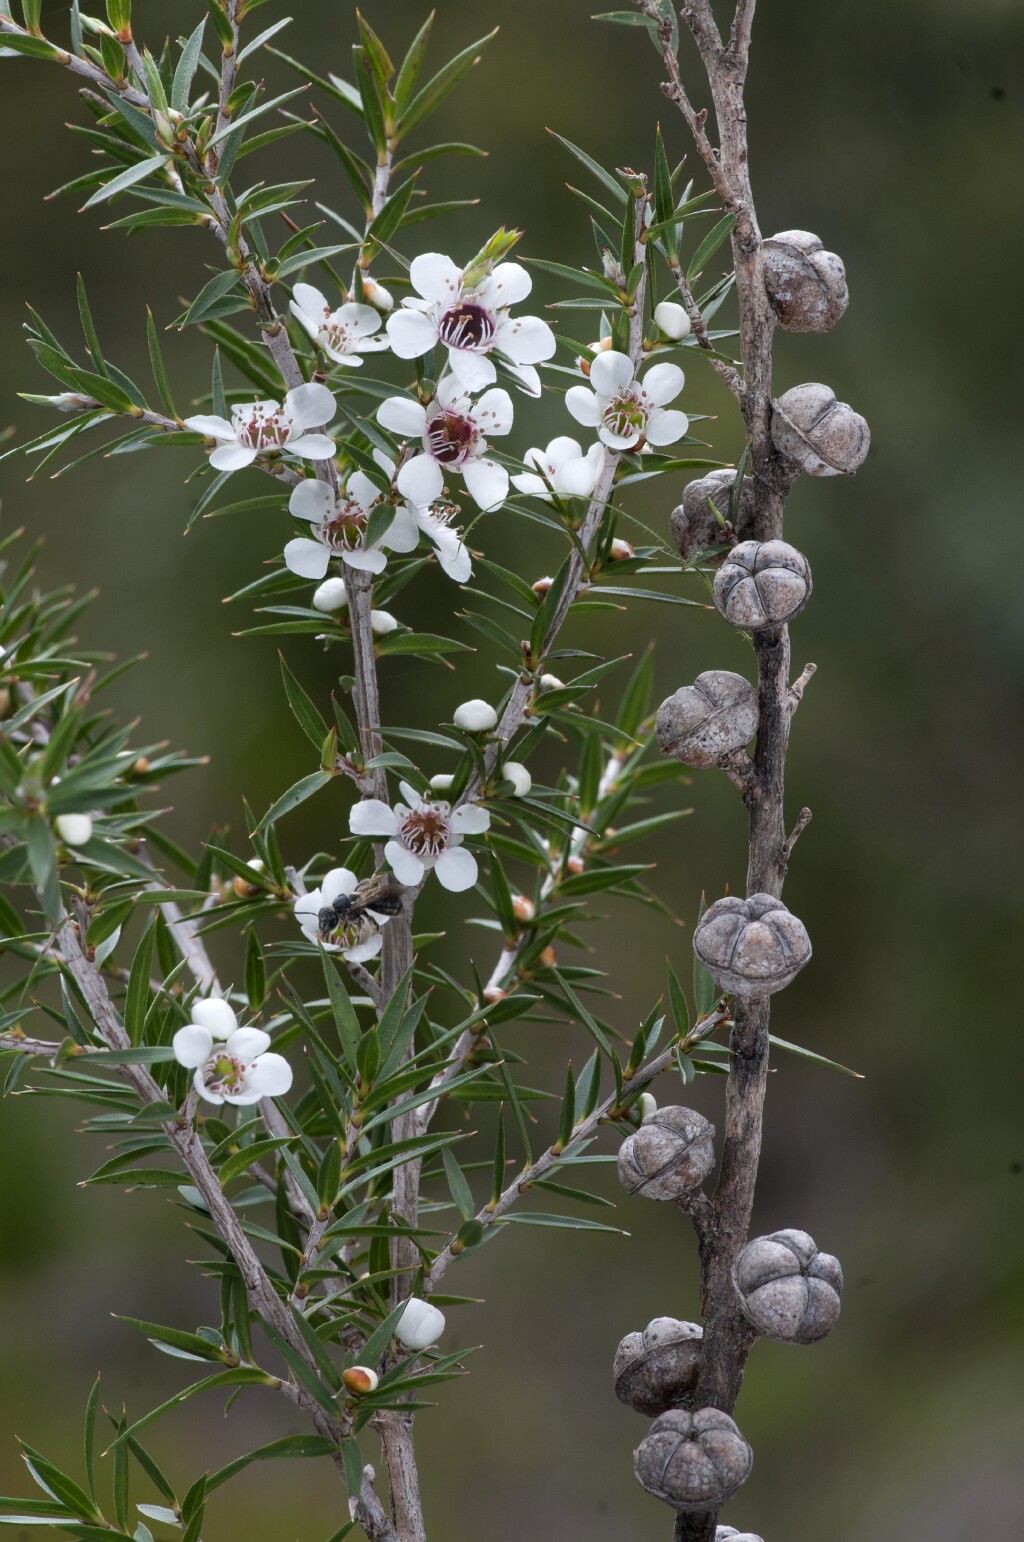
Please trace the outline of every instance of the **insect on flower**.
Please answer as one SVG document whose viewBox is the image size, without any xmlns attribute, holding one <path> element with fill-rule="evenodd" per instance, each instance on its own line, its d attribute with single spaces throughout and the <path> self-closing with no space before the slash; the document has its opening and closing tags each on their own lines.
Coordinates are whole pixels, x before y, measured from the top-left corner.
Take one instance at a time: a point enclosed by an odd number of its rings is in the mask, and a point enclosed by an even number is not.
<svg viewBox="0 0 1024 1542">
<path fill-rule="evenodd" d="M 390 918 L 400 914 L 405 889 L 386 872 L 361 881 L 352 892 L 340 892 L 332 903 L 321 907 L 318 912 L 318 925 L 323 940 L 329 940 L 340 926 L 362 919 Z"/>
</svg>

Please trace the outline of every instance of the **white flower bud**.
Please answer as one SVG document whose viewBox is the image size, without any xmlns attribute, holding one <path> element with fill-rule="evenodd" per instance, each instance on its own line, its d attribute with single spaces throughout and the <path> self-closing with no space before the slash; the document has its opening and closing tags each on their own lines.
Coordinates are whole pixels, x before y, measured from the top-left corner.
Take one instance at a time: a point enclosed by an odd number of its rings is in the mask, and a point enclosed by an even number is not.
<svg viewBox="0 0 1024 1542">
<path fill-rule="evenodd" d="M 77 847 L 87 844 L 93 836 L 93 825 L 91 816 L 87 814 L 73 813 L 58 816 L 55 822 L 58 835 L 68 846 Z"/>
<path fill-rule="evenodd" d="M 493 729 L 497 724 L 497 715 L 493 707 L 483 699 L 472 699 L 458 706 L 452 718 L 455 726 L 468 732 L 484 732 Z"/>
<path fill-rule="evenodd" d="M 684 307 L 676 302 L 664 301 L 656 306 L 653 314 L 655 323 L 664 335 L 674 341 L 682 341 L 692 332 L 690 319 Z"/>
<path fill-rule="evenodd" d="M 336 612 L 346 607 L 348 603 L 348 598 L 344 581 L 336 576 L 325 580 L 315 590 L 312 601 L 313 608 L 325 613 L 331 613 Z"/>
<path fill-rule="evenodd" d="M 619 538 L 614 538 L 611 543 L 609 554 L 610 560 L 619 561 L 635 557 L 635 548 L 628 542 Z"/>
<path fill-rule="evenodd" d="M 365 301 L 380 311 L 388 312 L 394 308 L 394 300 L 391 294 L 380 284 L 369 276 L 364 274 L 363 281 L 363 292 Z"/>
<path fill-rule="evenodd" d="M 345 1369 L 342 1374 L 343 1383 L 349 1391 L 361 1395 L 366 1395 L 376 1390 L 379 1384 L 379 1376 L 371 1367 L 354 1366 Z"/>
<path fill-rule="evenodd" d="M 377 635 L 387 635 L 397 630 L 400 624 L 396 618 L 388 612 L 384 611 L 371 610 L 370 619 L 372 632 Z"/>
<path fill-rule="evenodd" d="M 532 787 L 532 777 L 530 772 L 523 764 L 516 762 L 506 762 L 502 768 L 502 775 L 504 779 L 512 783 L 513 790 L 512 795 L 519 798 L 527 796 Z"/>
<path fill-rule="evenodd" d="M 454 776 L 451 774 L 436 774 L 430 778 L 430 786 L 432 790 L 443 793 L 449 791 L 454 781 Z"/>
<path fill-rule="evenodd" d="M 238 1027 L 237 1017 L 227 1000 L 221 997 L 211 997 L 194 1001 L 191 1010 L 192 1022 L 206 1029 L 215 1039 L 226 1040 Z"/>
<path fill-rule="evenodd" d="M 656 1100 L 652 1094 L 648 1092 L 643 1092 L 638 1101 L 638 1110 L 641 1121 L 650 1115 L 656 1113 L 658 1108 Z"/>
<path fill-rule="evenodd" d="M 554 580 L 549 576 L 543 576 L 534 582 L 531 587 L 534 592 L 542 596 L 548 592 L 552 586 Z"/>
<path fill-rule="evenodd" d="M 536 917 L 536 906 L 528 897 L 521 895 L 514 895 L 512 902 L 512 906 L 515 917 L 520 923 L 529 923 Z"/>
<path fill-rule="evenodd" d="M 436 1342 L 445 1329 L 445 1317 L 437 1308 L 421 1298 L 410 1298 L 395 1330 L 395 1335 L 402 1344 L 413 1350 L 421 1350 Z"/>
<path fill-rule="evenodd" d="M 556 675 L 549 673 L 545 673 L 540 677 L 539 686 L 542 691 L 549 691 L 563 688 L 563 683 Z"/>
</svg>

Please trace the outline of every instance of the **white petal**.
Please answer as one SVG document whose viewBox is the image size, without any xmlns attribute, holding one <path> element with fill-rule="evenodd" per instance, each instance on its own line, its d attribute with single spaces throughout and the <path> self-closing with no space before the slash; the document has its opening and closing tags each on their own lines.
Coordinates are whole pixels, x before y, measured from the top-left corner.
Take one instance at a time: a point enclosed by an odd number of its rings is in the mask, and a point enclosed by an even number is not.
<svg viewBox="0 0 1024 1542">
<path fill-rule="evenodd" d="M 494 365 L 485 355 L 461 349 L 449 348 L 449 362 L 453 373 L 463 388 L 470 392 L 480 391 L 493 384 L 496 378 L 496 371 Z"/>
<path fill-rule="evenodd" d="M 425 431 L 427 418 L 425 408 L 419 403 L 403 397 L 391 397 L 382 402 L 376 413 L 377 420 L 382 426 L 404 438 L 420 438 Z"/>
<path fill-rule="evenodd" d="M 600 352 L 591 363 L 590 380 L 594 391 L 603 396 L 612 397 L 629 385 L 634 378 L 634 367 L 628 356 L 614 350 Z"/>
<path fill-rule="evenodd" d="M 307 383 L 288 391 L 283 405 L 295 428 L 300 431 L 309 428 L 320 427 L 331 421 L 335 415 L 337 408 L 334 394 L 323 384 Z"/>
<path fill-rule="evenodd" d="M 496 330 L 493 346 L 517 365 L 532 365 L 551 358 L 556 350 L 556 339 L 550 326 L 539 317 L 525 316 L 513 319 L 505 318 Z"/>
<path fill-rule="evenodd" d="M 235 440 L 235 431 L 233 426 L 223 417 L 211 415 L 195 415 L 184 420 L 185 427 L 206 436 L 231 441 Z"/>
<path fill-rule="evenodd" d="M 402 495 L 416 505 L 430 505 L 442 494 L 444 479 L 440 465 L 429 455 L 424 454 L 416 456 L 401 467 L 397 476 L 397 486 Z"/>
<path fill-rule="evenodd" d="M 451 819 L 451 825 L 454 830 L 461 835 L 474 835 L 481 834 L 488 830 L 490 825 L 490 815 L 485 809 L 476 804 L 466 803 L 455 811 Z"/>
<path fill-rule="evenodd" d="M 214 1040 L 209 1030 L 195 1024 L 189 1024 L 179 1029 L 173 1037 L 172 1046 L 175 1057 L 179 1064 L 194 1069 L 206 1064 L 212 1052 Z"/>
<path fill-rule="evenodd" d="M 485 511 L 498 509 L 508 496 L 509 476 L 505 468 L 487 459 L 467 461 L 462 470 L 467 489 L 479 507 Z"/>
<path fill-rule="evenodd" d="M 578 441 L 569 436 L 559 436 L 551 440 L 543 452 L 528 452 L 528 456 L 538 453 L 551 467 L 556 468 L 568 461 L 573 461 L 582 457 L 583 452 Z"/>
<path fill-rule="evenodd" d="M 520 262 L 500 262 L 473 290 L 474 298 L 492 309 L 511 306 L 524 300 L 532 292 L 532 279 L 528 271 Z"/>
<path fill-rule="evenodd" d="M 348 479 L 345 490 L 348 496 L 356 501 L 362 508 L 369 510 L 380 496 L 380 491 L 363 471 L 356 471 Z M 393 465 L 388 472 L 389 476 L 393 471 Z"/>
<path fill-rule="evenodd" d="M 211 997 L 194 1001 L 191 1008 L 192 1022 L 207 1031 L 213 1039 L 222 1040 L 227 1039 L 238 1027 L 237 1016 L 229 1004 L 223 997 Z"/>
<path fill-rule="evenodd" d="M 684 437 L 688 431 L 689 421 L 687 415 L 681 411 L 656 408 L 652 413 L 646 431 L 646 438 L 649 443 L 656 446 L 672 444 Z"/>
<path fill-rule="evenodd" d="M 566 409 L 575 420 L 588 427 L 596 427 L 600 421 L 600 407 L 593 390 L 583 386 L 573 386 L 567 391 L 564 399 Z"/>
<path fill-rule="evenodd" d="M 289 510 L 292 515 L 320 525 L 334 505 L 335 500 L 332 489 L 324 482 L 312 477 L 306 477 L 294 487 L 289 500 Z"/>
<path fill-rule="evenodd" d="M 537 496 L 548 502 L 552 502 L 552 495 L 549 487 L 544 478 L 533 473 L 525 473 L 512 476 L 510 480 L 517 490 L 526 495 Z"/>
<path fill-rule="evenodd" d="M 245 1027 L 237 1030 L 225 1043 L 225 1052 L 233 1058 L 244 1062 L 253 1060 L 267 1050 L 271 1042 L 270 1036 L 262 1030 L 254 1027 Z"/>
<path fill-rule="evenodd" d="M 194 1073 L 193 1085 L 197 1093 L 205 1100 L 215 1105 L 222 1105 L 226 1100 L 223 1095 L 210 1089 L 205 1085 L 204 1068 L 199 1066 Z"/>
<path fill-rule="evenodd" d="M 416 1350 L 423 1349 L 437 1341 L 445 1327 L 445 1316 L 430 1303 L 420 1298 L 410 1298 L 395 1330 L 395 1335 L 404 1346 Z"/>
<path fill-rule="evenodd" d="M 440 565 L 449 578 L 459 584 L 465 583 L 472 575 L 472 564 L 468 549 L 455 533 L 445 527 L 430 536 L 435 544 Z"/>
<path fill-rule="evenodd" d="M 381 539 L 382 545 L 396 552 L 404 553 L 414 550 L 418 544 L 420 529 L 417 519 L 410 504 L 397 508 L 391 524 Z"/>
<path fill-rule="evenodd" d="M 462 416 L 471 415 L 473 405 L 471 398 L 464 387 L 454 375 L 444 375 L 437 385 L 435 392 L 436 401 L 441 407 L 455 412 Z"/>
<path fill-rule="evenodd" d="M 436 252 L 428 252 L 413 259 L 410 269 L 410 279 L 415 289 L 426 299 L 446 305 L 450 304 L 461 288 L 462 272 L 450 257 Z"/>
<path fill-rule="evenodd" d="M 254 449 L 246 448 L 236 442 L 221 443 L 210 455 L 210 464 L 214 469 L 222 471 L 233 471 L 247 467 L 255 461 L 258 452 Z"/>
<path fill-rule="evenodd" d="M 396 840 L 386 842 L 384 855 L 399 882 L 406 886 L 413 887 L 420 883 L 424 875 L 425 870 L 423 862 Z"/>
<path fill-rule="evenodd" d="M 437 341 L 437 330 L 430 317 L 414 310 L 403 307 L 389 315 L 387 322 L 387 331 L 391 346 L 396 356 L 402 359 L 412 359 L 427 353 Z"/>
<path fill-rule="evenodd" d="M 297 438 L 290 440 L 286 446 L 288 453 L 311 460 L 324 460 L 333 457 L 336 447 L 334 441 L 325 435 L 307 432 Z"/>
<path fill-rule="evenodd" d="M 322 579 L 327 572 L 330 560 L 330 551 L 320 542 L 304 538 L 294 538 L 285 545 L 284 552 L 285 564 L 289 571 L 301 577 L 309 579 Z"/>
<path fill-rule="evenodd" d="M 376 574 L 384 571 L 387 561 L 385 553 L 378 549 L 372 548 L 368 550 L 361 550 L 347 551 L 342 554 L 342 561 L 351 568 Z"/>
<path fill-rule="evenodd" d="M 616 452 L 621 452 L 630 449 L 638 443 L 641 436 L 639 429 L 634 429 L 624 435 L 617 435 L 602 424 L 599 428 L 599 437 L 604 444 Z"/>
<path fill-rule="evenodd" d="M 477 882 L 478 868 L 476 860 L 470 852 L 462 847 L 450 847 L 437 859 L 436 870 L 437 877 L 442 886 L 451 892 L 462 892 L 472 887 Z"/>
<path fill-rule="evenodd" d="M 323 897 L 323 904 L 332 904 L 341 895 L 351 894 L 355 889 L 359 881 L 355 873 L 345 867 L 340 867 L 329 870 L 322 881 L 319 892 Z"/>
<path fill-rule="evenodd" d="M 514 412 L 512 400 L 507 391 L 500 388 L 486 390 L 472 410 L 473 419 L 487 436 L 500 436 L 509 433 L 513 425 Z"/>
<path fill-rule="evenodd" d="M 541 385 L 539 373 L 534 366 L 527 364 L 510 364 L 508 366 L 509 371 L 516 379 L 522 392 L 530 397 L 539 398 L 541 394 Z"/>
<path fill-rule="evenodd" d="M 344 326 L 356 330 L 360 335 L 360 347 L 370 347 L 369 335 L 376 332 L 380 325 L 380 316 L 373 307 L 355 302 L 347 302 L 333 313 L 335 319 Z"/>
<path fill-rule="evenodd" d="M 323 293 L 313 286 L 303 282 L 297 282 L 293 288 L 293 314 L 296 307 L 307 314 L 319 325 L 326 313 L 330 313 L 330 307 Z"/>
<path fill-rule="evenodd" d="M 553 479 L 554 488 L 560 496 L 589 496 L 594 489 L 604 461 L 603 448 L 598 459 L 589 455 L 565 462 L 556 469 Z"/>
<path fill-rule="evenodd" d="M 680 341 L 686 338 L 692 329 L 688 313 L 682 305 L 669 301 L 663 301 L 654 308 L 653 318 L 656 324 L 665 336 L 675 341 Z"/>
<path fill-rule="evenodd" d="M 344 582 L 340 577 L 330 577 L 319 585 L 312 598 L 312 606 L 323 613 L 330 614 L 344 609 L 348 603 L 348 597 Z"/>
<path fill-rule="evenodd" d="M 292 1069 L 288 1061 L 282 1056 L 275 1052 L 262 1053 L 250 1068 L 246 1077 L 246 1090 L 257 1093 L 257 1098 L 281 1096 L 290 1089 L 293 1079 Z"/>
<path fill-rule="evenodd" d="M 657 406 L 662 406 L 671 401 L 682 391 L 685 381 L 684 372 L 677 366 L 671 363 L 663 363 L 652 366 L 645 374 L 641 383 L 646 396 Z"/>
<path fill-rule="evenodd" d="M 362 800 L 351 807 L 349 814 L 349 826 L 351 833 L 358 835 L 396 835 L 398 830 L 398 819 L 390 806 L 379 799 L 372 798 Z"/>
<path fill-rule="evenodd" d="M 367 940 L 357 944 L 353 948 L 342 949 L 342 955 L 347 961 L 355 963 L 364 962 L 376 956 L 381 952 L 383 943 L 382 935 L 378 932 Z"/>
</svg>

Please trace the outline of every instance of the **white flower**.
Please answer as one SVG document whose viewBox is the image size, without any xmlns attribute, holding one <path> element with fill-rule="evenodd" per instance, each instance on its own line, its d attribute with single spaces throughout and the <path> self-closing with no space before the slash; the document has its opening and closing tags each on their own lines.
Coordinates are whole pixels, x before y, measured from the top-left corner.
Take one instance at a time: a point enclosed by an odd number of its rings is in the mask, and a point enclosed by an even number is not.
<svg viewBox="0 0 1024 1542">
<path fill-rule="evenodd" d="M 472 699 L 460 705 L 453 714 L 453 723 L 459 728 L 472 733 L 485 732 L 497 726 L 497 713 L 491 705 L 482 699 Z"/>
<path fill-rule="evenodd" d="M 383 610 L 371 610 L 370 615 L 371 630 L 374 634 L 383 636 L 391 634 L 398 629 L 400 622 L 390 613 Z"/>
<path fill-rule="evenodd" d="M 446 1321 L 443 1313 L 427 1301 L 415 1297 L 409 1299 L 395 1329 L 395 1335 L 402 1344 L 413 1350 L 421 1350 L 436 1342 L 445 1329 Z"/>
<path fill-rule="evenodd" d="M 689 316 L 685 308 L 680 304 L 664 300 L 656 306 L 653 313 L 655 323 L 664 335 L 674 341 L 682 341 L 690 334 L 691 324 Z"/>
<path fill-rule="evenodd" d="M 55 822 L 57 833 L 66 845 L 73 847 L 83 846 L 91 840 L 93 832 L 93 823 L 90 815 L 83 813 L 70 813 L 57 816 Z"/>
<path fill-rule="evenodd" d="M 296 283 L 289 306 L 292 314 L 314 342 L 335 362 L 347 366 L 361 366 L 363 353 L 386 350 L 389 346 L 387 338 L 379 334 L 381 318 L 377 310 L 369 305 L 348 302 L 333 310 L 322 293 L 312 285 Z"/>
<path fill-rule="evenodd" d="M 483 834 L 490 826 L 490 815 L 472 802 L 453 810 L 447 802 L 422 798 L 409 784 L 402 782 L 399 787 L 405 803 L 397 803 L 393 809 L 379 799 L 364 799 L 352 807 L 349 820 L 351 833 L 361 836 L 387 836 L 384 854 L 399 882 L 410 887 L 418 885 L 428 871 L 435 868 L 441 885 L 452 892 L 460 892 L 475 885 L 478 872 L 476 858 L 461 846 L 465 836 Z"/>
<path fill-rule="evenodd" d="M 575 386 L 566 391 L 566 408 L 577 421 L 589 427 L 597 427 L 600 440 L 615 452 L 634 449 L 644 441 L 654 446 L 668 445 L 685 436 L 689 419 L 680 411 L 666 411 L 664 404 L 676 398 L 684 385 L 684 373 L 678 366 L 668 363 L 657 364 L 647 370 L 643 382 L 635 381 L 633 364 L 627 356 L 613 350 L 594 358 L 590 373 L 590 387 Z"/>
<path fill-rule="evenodd" d="M 511 482 L 522 493 L 539 497 L 550 503 L 554 497 L 588 496 L 593 492 L 605 460 L 603 444 L 595 443 L 584 453 L 576 440 L 567 436 L 558 436 L 550 441 L 546 449 L 530 448 L 524 458 L 524 463 L 535 469 L 512 477 Z"/>
<path fill-rule="evenodd" d="M 361 471 L 355 471 L 337 492 L 327 483 L 308 476 L 294 487 L 289 500 L 289 512 L 312 525 L 312 539 L 297 537 L 287 543 L 284 550 L 285 564 L 290 571 L 304 578 L 322 579 L 327 572 L 332 556 L 337 556 L 350 567 L 376 573 L 384 569 L 387 559 L 383 548 L 412 549 L 406 539 L 408 519 L 402 520 L 398 511 L 391 526 L 367 548 L 365 543 L 370 516 L 375 506 L 383 502 L 379 488 Z M 418 528 L 412 527 L 412 546 L 418 539 Z"/>
<path fill-rule="evenodd" d="M 312 599 L 312 607 L 324 613 L 335 613 L 345 608 L 348 604 L 348 597 L 344 582 L 341 578 L 331 577 L 321 583 L 314 592 Z"/>
<path fill-rule="evenodd" d="M 501 769 L 503 779 L 512 783 L 512 796 L 521 798 L 528 795 L 532 787 L 532 776 L 526 766 L 517 762 L 505 762 Z"/>
<path fill-rule="evenodd" d="M 252 1105 L 267 1097 L 277 1097 L 287 1092 L 292 1083 L 292 1069 L 283 1056 L 268 1052 L 271 1040 L 268 1034 L 254 1027 L 238 1028 L 236 1016 L 226 1001 L 219 997 L 193 1003 L 191 1023 L 177 1031 L 172 1042 L 175 1057 L 180 1064 L 195 1071 L 193 1085 L 201 1097 L 214 1104 Z"/>
<path fill-rule="evenodd" d="M 345 867 L 329 870 L 319 886 L 294 901 L 294 913 L 306 938 L 314 944 L 320 943 L 328 952 L 339 952 L 348 962 L 365 962 L 380 953 L 382 946 L 381 929 L 389 918 L 372 910 L 352 921 L 340 921 L 332 929 L 330 942 L 321 935 L 319 920 L 321 910 L 331 908 L 340 896 L 353 894 L 359 881 L 356 875 Z"/>
<path fill-rule="evenodd" d="M 482 510 L 494 510 L 503 503 L 508 493 L 509 479 L 505 469 L 486 456 L 488 435 L 505 435 L 511 430 L 513 419 L 512 400 L 504 389 L 490 389 L 475 403 L 454 376 L 448 376 L 439 383 L 435 397 L 427 407 L 406 397 L 388 398 L 377 411 L 378 421 L 386 428 L 406 439 L 421 439 L 424 452 L 406 461 L 399 470 L 396 483 L 400 492 L 416 507 L 432 506 L 442 496 L 445 471 L 461 473 L 470 494 Z"/>
<path fill-rule="evenodd" d="M 333 457 L 336 444 L 324 434 L 307 431 L 325 425 L 335 416 L 336 404 L 333 394 L 322 384 L 308 383 L 288 391 L 282 405 L 270 399 L 233 406 L 230 422 L 216 415 L 197 415 L 184 420 L 186 427 L 220 442 L 209 458 L 211 466 L 220 471 L 234 471 L 250 465 L 259 454 L 283 451 L 312 460 L 324 460 Z"/>
<path fill-rule="evenodd" d="M 504 356 L 512 372 L 532 395 L 540 395 L 540 380 L 534 365 L 553 356 L 556 346 L 551 328 L 540 318 L 528 316 L 512 319 L 507 308 L 529 296 L 533 283 L 527 270 L 516 262 L 501 262 L 474 284 L 466 286 L 463 273 L 448 256 L 428 252 L 412 260 L 410 278 L 420 298 L 409 298 L 388 318 L 387 329 L 393 350 L 399 358 L 418 358 L 440 343 L 448 349 L 449 366 L 464 390 L 477 391 L 495 383 L 496 369 L 488 354 L 494 351 Z"/>
</svg>

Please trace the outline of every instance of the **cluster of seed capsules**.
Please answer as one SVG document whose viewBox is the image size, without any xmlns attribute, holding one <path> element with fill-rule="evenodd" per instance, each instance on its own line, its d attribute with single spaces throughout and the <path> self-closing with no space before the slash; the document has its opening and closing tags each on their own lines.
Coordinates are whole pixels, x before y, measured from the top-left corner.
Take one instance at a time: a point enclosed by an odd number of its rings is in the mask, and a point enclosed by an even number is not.
<svg viewBox="0 0 1024 1542">
<path fill-rule="evenodd" d="M 621 1341 L 614 1360 L 615 1391 L 620 1399 L 654 1422 L 634 1453 L 634 1474 L 645 1489 L 680 1512 L 714 1512 L 735 1494 L 751 1472 L 753 1451 L 728 1413 L 696 1402 L 704 1338 L 701 1325 L 662 1316 Z M 713 603 L 728 624 L 751 633 L 784 626 L 803 610 L 813 590 L 807 557 L 783 540 L 754 540 L 754 480 L 726 468 L 690 484 L 670 521 L 670 535 L 684 562 L 715 566 Z M 731 1273 L 739 1308 L 754 1334 L 783 1343 L 811 1343 L 827 1335 L 839 1317 L 842 1271 L 837 1259 L 819 1251 L 808 1233 L 790 1228 L 751 1240 L 739 1252 Z M 694 952 L 722 990 L 744 999 L 763 998 L 787 986 L 812 955 L 804 924 L 772 895 L 721 898 L 706 910 L 693 936 Z M 661 750 L 694 768 L 736 766 L 759 729 L 758 689 L 740 674 L 713 669 L 674 693 L 658 709 L 657 736 Z M 617 1173 L 629 1194 L 686 1204 L 714 1168 L 714 1127 L 700 1113 L 680 1106 L 651 1111 L 620 1148 Z M 785 473 L 827 476 L 854 473 L 866 457 L 870 438 L 867 422 L 823 384 L 797 385 L 773 403 L 771 436 Z M 790 332 L 828 332 L 849 304 L 843 263 L 809 232 L 788 230 L 763 245 L 764 281 L 777 324 Z M 719 1525 L 715 1542 L 762 1542 L 754 1534 Z"/>
</svg>

